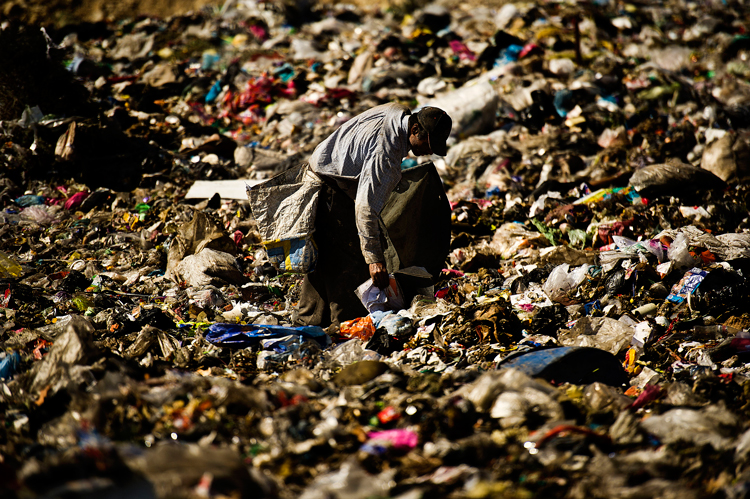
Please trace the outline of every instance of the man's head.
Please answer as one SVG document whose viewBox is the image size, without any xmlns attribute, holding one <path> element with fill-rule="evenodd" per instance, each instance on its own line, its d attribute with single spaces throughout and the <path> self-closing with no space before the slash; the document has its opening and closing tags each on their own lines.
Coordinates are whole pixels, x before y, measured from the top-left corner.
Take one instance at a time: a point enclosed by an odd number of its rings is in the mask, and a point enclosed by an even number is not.
<svg viewBox="0 0 750 499">
<path fill-rule="evenodd" d="M 452 120 L 446 112 L 438 108 L 432 107 L 426 107 L 411 117 L 409 122 L 410 132 L 410 142 L 414 153 L 418 155 L 435 154 L 442 156 L 447 155 L 447 147 L 446 142 L 450 134 L 452 126 Z"/>
</svg>

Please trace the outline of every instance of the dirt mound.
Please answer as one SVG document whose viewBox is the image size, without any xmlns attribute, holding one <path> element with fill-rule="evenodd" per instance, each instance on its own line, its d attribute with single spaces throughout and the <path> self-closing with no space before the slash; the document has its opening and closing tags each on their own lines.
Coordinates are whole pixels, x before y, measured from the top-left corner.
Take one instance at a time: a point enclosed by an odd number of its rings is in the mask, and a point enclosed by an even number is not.
<svg viewBox="0 0 750 499">
<path fill-rule="evenodd" d="M 143 0 L 123 0 L 116 2 L 111 2 L 104 0 L 9 0 L 2 3 L 2 15 L 13 18 L 32 24 L 63 26 L 69 24 L 75 24 L 83 22 L 97 22 L 109 19 L 116 19 L 141 15 L 164 17 L 185 13 L 192 10 L 197 10 L 210 5 L 222 5 L 218 0 L 162 0 L 158 2 Z"/>
<path fill-rule="evenodd" d="M 97 22 L 137 16 L 153 16 L 163 18 L 198 10 L 208 6 L 222 6 L 225 2 L 218 0 L 161 0 L 157 2 L 145 0 L 122 0 L 118 2 L 109 2 L 104 0 L 7 0 L 0 4 L 2 8 L 1 13 L 6 17 L 16 19 L 28 24 L 49 25 L 57 27 L 85 22 Z M 346 3 L 363 8 L 370 8 L 378 6 L 383 9 L 396 8 L 407 12 L 426 6 L 428 0 L 349 0 L 345 2 L 338 0 L 329 0 L 329 4 Z M 490 8 L 498 8 L 505 4 L 508 0 L 443 0 L 434 3 L 453 8 L 481 5 Z M 276 3 L 296 4 L 297 8 L 304 3 L 311 5 L 322 3 L 315 0 L 304 1 L 284 0 Z"/>
</svg>

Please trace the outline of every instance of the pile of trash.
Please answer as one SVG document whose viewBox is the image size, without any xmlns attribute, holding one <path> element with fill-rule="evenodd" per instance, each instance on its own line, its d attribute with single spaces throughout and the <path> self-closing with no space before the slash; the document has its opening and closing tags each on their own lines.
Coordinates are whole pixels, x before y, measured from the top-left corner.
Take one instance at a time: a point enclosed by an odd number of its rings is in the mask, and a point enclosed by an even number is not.
<svg viewBox="0 0 750 499">
<path fill-rule="evenodd" d="M 495 7 L 468 3 L 358 5 L 244 0 L 168 18 L 138 17 L 59 27 L 2 23 L 0 30 L 0 132 L 0 329 L 1 485 L 5 497 L 235 497 L 324 498 L 531 497 L 747 497 L 750 486 L 750 314 L 750 161 L 750 22 L 744 2 L 503 2 Z M 291 322 L 302 276 L 280 273 L 267 259 L 244 190 L 306 159 L 320 140 L 357 113 L 389 101 L 444 108 L 455 123 L 446 158 L 405 158 L 403 170 L 431 161 L 440 173 L 451 207 L 452 238 L 444 269 L 406 300 L 380 300 L 369 315 L 325 329 Z"/>
</svg>

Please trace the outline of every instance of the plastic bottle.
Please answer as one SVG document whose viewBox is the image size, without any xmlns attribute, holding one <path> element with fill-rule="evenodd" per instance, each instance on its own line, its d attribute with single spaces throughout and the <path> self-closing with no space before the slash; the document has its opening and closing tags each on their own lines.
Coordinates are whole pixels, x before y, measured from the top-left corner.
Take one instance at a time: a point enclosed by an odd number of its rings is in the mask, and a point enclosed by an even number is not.
<svg viewBox="0 0 750 499">
<path fill-rule="evenodd" d="M 5 278 L 11 277 L 16 278 L 21 277 L 23 272 L 21 266 L 12 258 L 4 252 L 0 251 L 0 277 Z"/>
<path fill-rule="evenodd" d="M 654 303 L 648 303 L 637 308 L 632 311 L 636 316 L 641 317 L 649 315 L 655 314 L 657 310 L 657 305 Z"/>
</svg>

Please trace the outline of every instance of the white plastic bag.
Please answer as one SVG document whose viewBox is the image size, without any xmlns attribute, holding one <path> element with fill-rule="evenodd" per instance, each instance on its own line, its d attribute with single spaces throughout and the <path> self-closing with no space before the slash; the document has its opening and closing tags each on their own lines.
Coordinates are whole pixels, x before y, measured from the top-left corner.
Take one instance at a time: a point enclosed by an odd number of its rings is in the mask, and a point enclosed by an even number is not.
<svg viewBox="0 0 750 499">
<path fill-rule="evenodd" d="M 358 296 L 365 307 L 370 313 L 378 311 L 397 310 L 402 310 L 405 306 L 402 292 L 393 274 L 389 274 L 390 283 L 388 287 L 381 289 L 374 285 L 372 279 L 369 279 L 363 283 L 355 290 L 355 294 Z"/>
<path fill-rule="evenodd" d="M 542 289 L 552 301 L 561 302 L 565 300 L 569 292 L 579 286 L 585 280 L 588 270 L 592 266 L 585 264 L 569 272 L 569 266 L 566 262 L 555 268 L 550 274 Z"/>
<path fill-rule="evenodd" d="M 690 241 L 688 237 L 683 233 L 678 233 L 677 235 L 671 244 L 667 252 L 669 260 L 675 263 L 678 268 L 689 268 L 695 266 L 698 262 L 698 260 L 690 254 L 688 248 Z"/>
<path fill-rule="evenodd" d="M 442 95 L 426 103 L 426 105 L 433 106 L 443 109 L 453 120 L 452 137 L 466 137 L 479 134 L 490 130 L 495 121 L 495 117 L 500 101 L 498 93 L 489 81 L 472 84 L 467 84 L 455 90 Z"/>
</svg>

